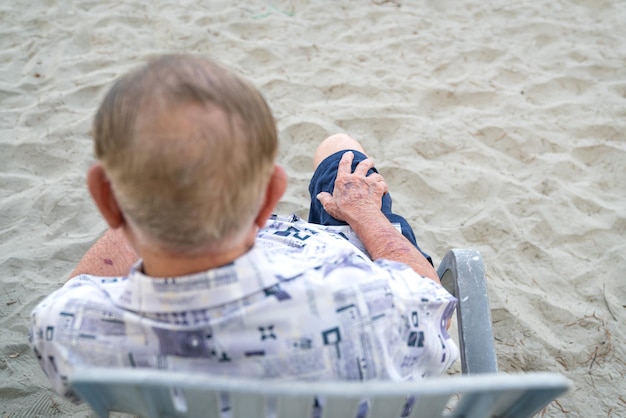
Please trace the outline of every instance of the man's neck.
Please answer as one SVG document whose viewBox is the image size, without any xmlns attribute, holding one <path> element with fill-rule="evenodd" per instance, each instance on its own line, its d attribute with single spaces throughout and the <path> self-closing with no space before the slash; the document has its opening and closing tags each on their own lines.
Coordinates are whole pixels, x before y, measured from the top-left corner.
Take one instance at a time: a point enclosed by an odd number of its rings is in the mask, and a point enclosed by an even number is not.
<svg viewBox="0 0 626 418">
<path fill-rule="evenodd" d="M 188 275 L 205 271 L 232 263 L 251 249 L 254 244 L 256 235 L 256 231 L 252 231 L 247 237 L 238 244 L 226 250 L 212 251 L 207 251 L 194 256 L 187 255 L 175 254 L 157 249 L 147 248 L 141 248 L 139 252 L 143 262 L 143 273 L 148 276 L 153 277 L 174 277 Z"/>
</svg>

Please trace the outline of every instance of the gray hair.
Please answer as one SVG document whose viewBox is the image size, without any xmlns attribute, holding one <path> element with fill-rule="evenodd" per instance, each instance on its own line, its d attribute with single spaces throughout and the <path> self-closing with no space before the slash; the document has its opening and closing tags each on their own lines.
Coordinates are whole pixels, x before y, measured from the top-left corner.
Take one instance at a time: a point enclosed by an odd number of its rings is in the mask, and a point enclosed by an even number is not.
<svg viewBox="0 0 626 418">
<path fill-rule="evenodd" d="M 217 247 L 237 237 L 252 224 L 261 204 L 273 168 L 278 146 L 276 127 L 270 108 L 258 90 L 235 74 L 208 60 L 188 55 L 167 55 L 159 58 L 119 79 L 105 97 L 96 115 L 93 129 L 96 155 L 103 165 L 123 213 L 136 228 L 164 249 L 191 255 L 207 247 Z"/>
</svg>

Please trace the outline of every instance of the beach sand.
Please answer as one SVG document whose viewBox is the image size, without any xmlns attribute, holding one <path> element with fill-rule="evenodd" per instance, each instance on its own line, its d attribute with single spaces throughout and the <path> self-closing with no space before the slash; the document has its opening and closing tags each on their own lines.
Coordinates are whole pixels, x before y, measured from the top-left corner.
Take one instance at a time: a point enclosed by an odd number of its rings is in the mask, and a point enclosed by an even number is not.
<svg viewBox="0 0 626 418">
<path fill-rule="evenodd" d="M 95 107 L 116 76 L 163 52 L 193 52 L 214 58 L 248 78 L 263 92 L 275 112 L 281 140 L 280 160 L 290 175 L 290 186 L 277 211 L 307 216 L 311 155 L 319 141 L 331 133 L 346 132 L 361 140 L 389 184 L 397 211 L 409 219 L 421 244 L 438 262 L 449 248 L 480 249 L 486 266 L 499 366 L 502 372 L 555 371 L 572 379 L 575 388 L 541 412 L 541 417 L 626 417 L 626 329 L 626 258 L 626 3 L 600 0 L 440 1 L 155 1 L 19 1 L 0 4 L 0 417 L 88 417 L 88 407 L 70 405 L 52 392 L 27 343 L 30 310 L 45 296 L 61 285 L 86 249 L 106 229 L 85 188 L 85 172 L 94 157 L 89 132 Z"/>
</svg>

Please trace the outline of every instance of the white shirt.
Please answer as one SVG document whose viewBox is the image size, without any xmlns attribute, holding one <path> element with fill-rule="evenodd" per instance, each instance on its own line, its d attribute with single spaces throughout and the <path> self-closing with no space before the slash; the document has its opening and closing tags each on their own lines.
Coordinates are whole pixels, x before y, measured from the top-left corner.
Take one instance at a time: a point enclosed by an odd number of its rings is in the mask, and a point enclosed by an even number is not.
<svg viewBox="0 0 626 418">
<path fill-rule="evenodd" d="M 406 265 L 384 260 L 373 261 L 342 235 L 326 231 L 328 227 L 309 224 L 296 217 L 284 218 L 274 216 L 259 232 L 255 247 L 231 264 L 192 275 L 170 278 L 152 278 L 143 274 L 140 260 L 126 277 L 100 277 L 80 274 L 43 300 L 32 312 L 31 343 L 42 367 L 59 393 L 69 396 L 67 377 L 77 364 L 105 367 L 143 367 L 235 376 L 299 379 L 399 380 L 414 379 L 443 373 L 458 358 L 458 349 L 446 332 L 445 325 L 456 305 L 456 299 L 438 284 L 417 274 Z"/>
</svg>

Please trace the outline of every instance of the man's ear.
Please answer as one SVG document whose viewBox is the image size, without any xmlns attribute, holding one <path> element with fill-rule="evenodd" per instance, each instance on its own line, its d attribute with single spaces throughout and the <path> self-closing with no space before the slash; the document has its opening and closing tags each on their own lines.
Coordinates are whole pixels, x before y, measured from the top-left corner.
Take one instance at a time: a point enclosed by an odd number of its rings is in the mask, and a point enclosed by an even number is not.
<svg viewBox="0 0 626 418">
<path fill-rule="evenodd" d="M 260 229 L 264 226 L 267 220 L 272 214 L 277 204 L 285 192 L 286 190 L 288 181 L 286 172 L 281 166 L 275 165 L 269 182 L 266 189 L 264 202 L 260 209 L 256 219 L 255 218 L 255 223 Z"/>
<path fill-rule="evenodd" d="M 97 163 L 90 167 L 87 178 L 87 182 L 89 190 L 99 210 L 107 222 L 111 229 L 115 229 L 125 225 L 125 219 L 112 190 L 111 184 L 101 164 Z"/>
</svg>

